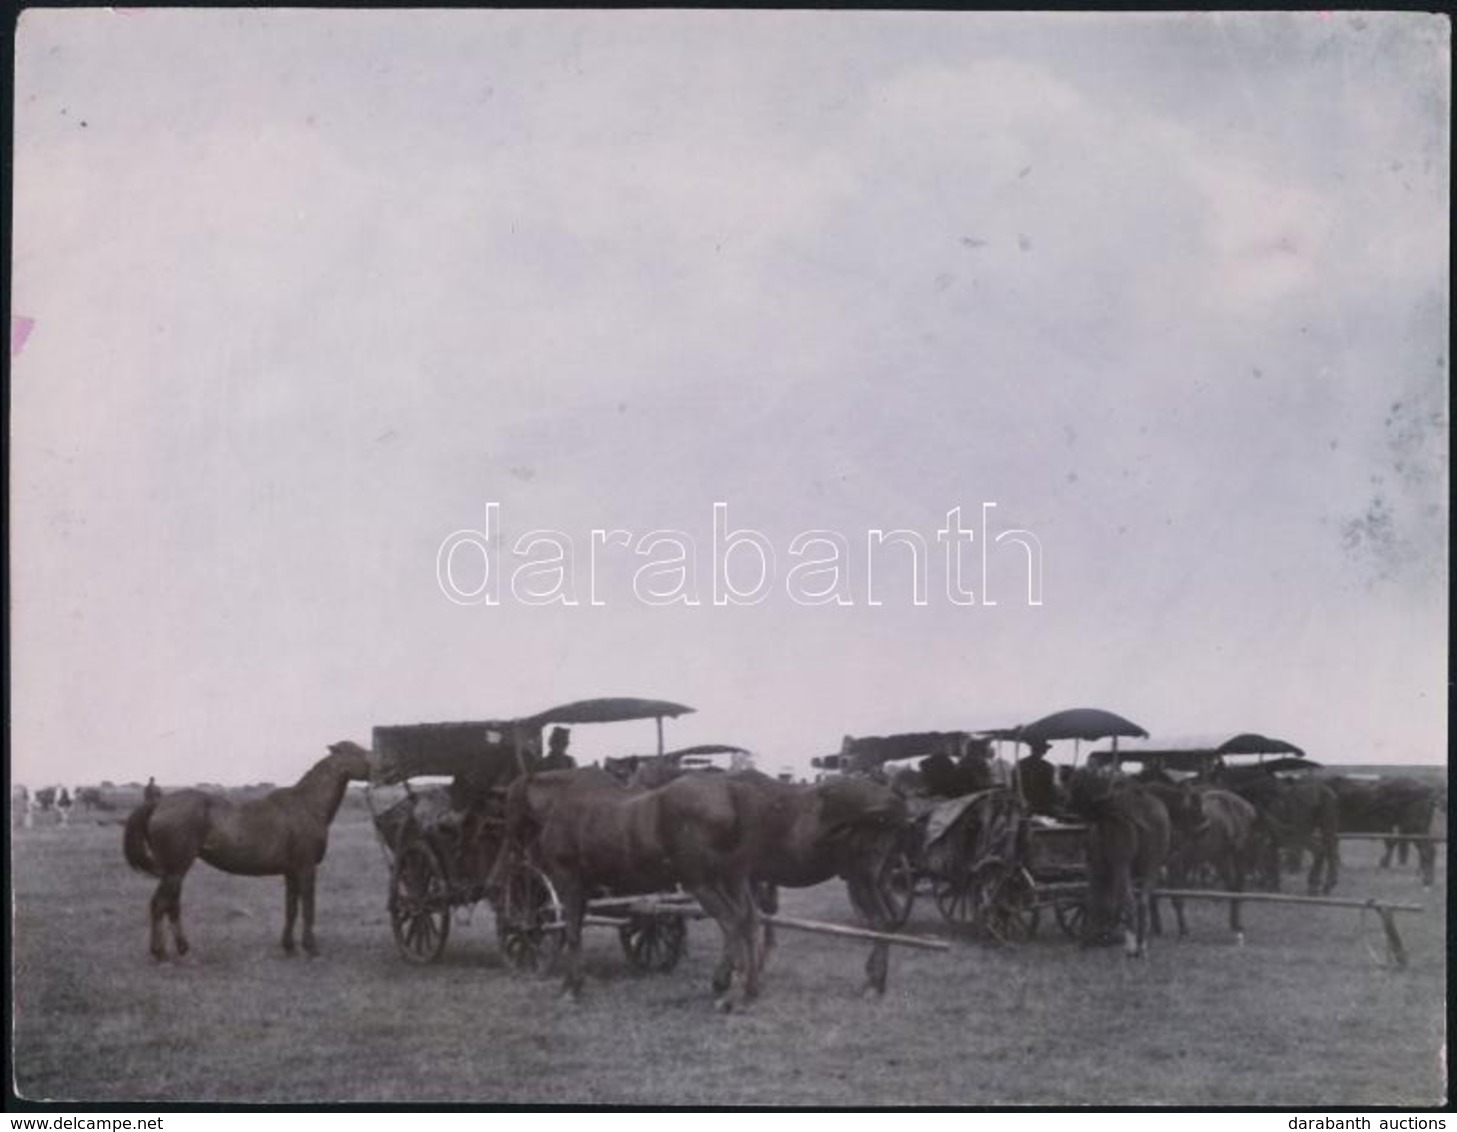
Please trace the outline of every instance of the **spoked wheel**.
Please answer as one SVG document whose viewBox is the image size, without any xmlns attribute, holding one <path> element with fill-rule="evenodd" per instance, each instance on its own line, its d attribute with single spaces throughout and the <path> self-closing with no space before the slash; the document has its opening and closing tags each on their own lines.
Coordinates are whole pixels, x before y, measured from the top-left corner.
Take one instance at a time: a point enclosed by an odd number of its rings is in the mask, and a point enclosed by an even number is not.
<svg viewBox="0 0 1457 1132">
<path fill-rule="evenodd" d="M 977 918 L 977 887 L 973 881 L 964 877 L 937 878 L 933 885 L 933 894 L 938 910 L 948 923 L 965 926 L 975 923 Z"/>
<path fill-rule="evenodd" d="M 1060 901 L 1054 905 L 1054 914 L 1058 925 L 1065 935 L 1075 940 L 1081 940 L 1085 931 L 1088 919 L 1086 904 L 1081 900 L 1074 901 Z"/>
<path fill-rule="evenodd" d="M 909 857 L 904 850 L 898 850 L 886 859 L 877 878 L 877 883 L 882 900 L 890 914 L 890 920 L 883 930 L 895 931 L 904 925 L 909 918 L 914 904 L 916 888 L 916 872 Z"/>
<path fill-rule="evenodd" d="M 634 915 L 627 924 L 619 928 L 619 937 L 624 953 L 631 964 L 640 971 L 656 973 L 670 972 L 676 967 L 686 950 L 687 932 L 685 918 L 677 916 Z"/>
<path fill-rule="evenodd" d="M 991 880 L 984 890 L 986 897 L 983 916 L 984 926 L 993 937 L 1004 944 L 1020 944 L 1029 941 L 1037 930 L 1040 917 L 1031 880 L 1023 869 L 1013 866 Z"/>
<path fill-rule="evenodd" d="M 439 958 L 448 939 L 451 917 L 448 886 L 443 869 L 435 852 L 424 842 L 412 842 L 405 845 L 397 855 L 391 877 L 389 910 L 394 936 L 402 955 L 412 963 L 431 964 Z"/>
<path fill-rule="evenodd" d="M 536 971 L 549 966 L 562 946 L 564 935 L 563 906 L 549 878 L 534 866 L 522 865 L 512 871 L 496 909 L 498 943 L 508 964 L 518 970 Z"/>
</svg>

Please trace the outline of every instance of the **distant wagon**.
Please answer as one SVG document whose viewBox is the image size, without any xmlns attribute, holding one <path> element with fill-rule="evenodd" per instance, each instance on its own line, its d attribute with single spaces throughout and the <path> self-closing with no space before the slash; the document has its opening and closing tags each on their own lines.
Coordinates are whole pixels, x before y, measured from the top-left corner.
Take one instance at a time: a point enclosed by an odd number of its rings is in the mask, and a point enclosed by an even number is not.
<svg viewBox="0 0 1457 1132">
<path fill-rule="evenodd" d="M 1085 924 L 1088 877 L 1086 825 L 1056 815 L 1033 812 L 1015 769 L 1004 780 L 997 762 L 988 761 L 984 775 L 946 776 L 954 790 L 913 800 L 916 827 L 888 878 L 904 922 L 917 895 L 929 894 L 945 921 L 975 928 L 1003 943 L 1021 943 L 1035 934 L 1044 910 L 1050 910 L 1067 935 L 1080 936 Z M 821 761 L 821 769 L 849 773 L 867 773 L 887 777 L 891 766 L 940 759 L 942 767 L 965 764 L 968 750 L 1069 739 L 1079 742 L 1146 734 L 1141 727 L 1112 713 L 1094 709 L 1072 709 L 1020 727 L 978 732 L 921 732 L 845 740 L 840 754 Z M 927 787 L 925 770 L 916 785 Z"/>
</svg>

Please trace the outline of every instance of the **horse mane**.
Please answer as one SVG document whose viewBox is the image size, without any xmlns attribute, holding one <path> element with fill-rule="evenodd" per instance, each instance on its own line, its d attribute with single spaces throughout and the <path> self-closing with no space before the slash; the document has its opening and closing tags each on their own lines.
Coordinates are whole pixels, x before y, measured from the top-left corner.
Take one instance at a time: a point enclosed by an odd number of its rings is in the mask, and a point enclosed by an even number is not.
<svg viewBox="0 0 1457 1132">
<path fill-rule="evenodd" d="M 343 740 L 330 746 L 328 755 L 313 765 L 294 785 L 276 793 L 312 800 L 321 795 L 324 804 L 321 814 L 327 824 L 331 824 L 342 802 L 350 777 L 344 766 L 346 761 L 368 756 L 368 752 L 353 741 Z"/>
</svg>

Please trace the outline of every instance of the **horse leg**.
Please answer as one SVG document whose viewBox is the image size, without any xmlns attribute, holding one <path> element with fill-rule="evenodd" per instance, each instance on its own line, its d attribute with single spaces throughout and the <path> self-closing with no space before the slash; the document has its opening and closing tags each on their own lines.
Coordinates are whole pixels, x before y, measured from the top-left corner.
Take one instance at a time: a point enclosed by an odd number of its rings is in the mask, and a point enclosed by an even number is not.
<svg viewBox="0 0 1457 1132">
<path fill-rule="evenodd" d="M 1433 887 L 1435 876 L 1435 849 L 1433 843 L 1429 841 L 1417 842 L 1417 850 L 1420 870 L 1423 886 L 1429 889 Z"/>
<path fill-rule="evenodd" d="M 1137 914 L 1132 889 L 1131 877 L 1126 867 L 1118 867 L 1112 878 L 1111 906 L 1113 913 L 1114 925 L 1122 928 L 1124 937 L 1125 954 L 1131 957 L 1137 956 Z"/>
<path fill-rule="evenodd" d="M 173 936 L 174 946 L 179 957 L 185 956 L 190 951 L 190 945 L 184 933 L 181 921 L 181 907 L 180 900 L 183 877 L 178 875 L 170 891 L 168 914 Z"/>
<path fill-rule="evenodd" d="M 175 874 L 167 874 L 161 878 L 150 902 L 150 951 L 156 961 L 161 962 L 167 959 L 167 949 L 163 925 L 164 919 L 170 921 L 175 947 L 179 957 L 187 953 L 189 946 L 180 924 L 180 894 L 183 876 Z"/>
<path fill-rule="evenodd" d="M 729 996 L 736 956 L 739 946 L 734 934 L 733 911 L 729 902 L 716 886 L 704 884 L 694 887 L 693 894 L 702 908 L 718 925 L 723 936 L 723 948 L 719 962 L 715 969 L 711 983 L 717 1009 L 725 1013 L 733 1009 Z"/>
<path fill-rule="evenodd" d="M 299 901 L 299 880 L 296 874 L 288 872 L 285 876 L 286 895 L 285 904 L 285 920 L 281 943 L 284 952 L 288 955 L 293 955 L 295 950 L 294 937 L 295 924 L 297 917 Z"/>
<path fill-rule="evenodd" d="M 165 878 L 160 880 L 149 902 L 149 918 L 150 932 L 149 949 L 155 961 L 162 962 L 166 960 L 167 954 L 163 925 L 163 921 L 166 915 L 167 901 L 164 892 L 168 882 Z"/>
<path fill-rule="evenodd" d="M 1147 930 L 1152 934 L 1162 936 L 1163 931 L 1161 914 L 1157 898 L 1150 895 L 1147 906 Z M 1182 914 L 1176 906 L 1176 918 L 1182 922 Z M 1178 904 L 1175 898 L 1169 898 L 1171 903 Z M 1140 939 L 1144 929 L 1139 929 Z M 1141 904 L 1135 906 L 1141 907 Z"/>
<path fill-rule="evenodd" d="M 746 879 L 733 886 L 739 911 L 736 924 L 744 967 L 743 1001 L 745 1005 L 758 997 L 762 959 L 760 945 L 760 918 L 759 909 L 751 883 Z"/>
<path fill-rule="evenodd" d="M 1177 925 L 1177 935 L 1181 940 L 1189 935 L 1185 912 L 1185 903 L 1182 897 L 1171 897 L 1170 902 L 1173 908 Z M 1157 897 L 1150 893 L 1149 898 L 1149 911 L 1151 931 L 1155 935 L 1162 935 L 1162 929 Z"/>
<path fill-rule="evenodd" d="M 1384 851 L 1379 863 L 1379 868 L 1386 869 L 1390 867 L 1392 858 L 1398 843 L 1390 839 L 1387 839 L 1383 841 Z"/>
<path fill-rule="evenodd" d="M 873 930 L 892 931 L 896 917 L 876 879 L 881 874 L 880 861 L 872 861 L 868 869 L 853 880 L 846 880 L 851 887 L 852 899 Z M 874 941 L 865 965 L 866 983 L 863 992 L 865 997 L 884 995 L 888 978 L 889 944 L 883 941 Z"/>
<path fill-rule="evenodd" d="M 1323 891 L 1326 895 L 1334 890 L 1338 882 L 1340 864 L 1339 837 L 1332 831 L 1324 840 L 1325 853 L 1326 879 Z"/>
<path fill-rule="evenodd" d="M 309 869 L 299 875 L 298 883 L 303 921 L 302 946 L 305 953 L 311 957 L 317 956 L 319 951 L 314 932 L 315 894 L 316 870 Z"/>
<path fill-rule="evenodd" d="M 1155 916 L 1149 884 L 1145 878 L 1130 883 L 1133 908 L 1135 948 L 1131 957 L 1138 958 L 1145 958 L 1147 954 L 1150 929 Z"/>
<path fill-rule="evenodd" d="M 1232 849 L 1221 859 L 1220 868 L 1225 889 L 1229 893 L 1241 893 L 1244 888 L 1244 867 L 1237 851 Z M 1237 944 L 1242 946 L 1244 942 L 1241 914 L 1242 901 L 1232 900 L 1229 903 L 1229 925 Z"/>
<path fill-rule="evenodd" d="M 563 974 L 561 997 L 575 1001 L 579 999 L 584 980 L 581 957 L 582 935 L 586 904 L 586 893 L 579 881 L 574 878 L 564 883 L 558 883 L 558 893 L 562 903 L 565 922 L 563 943 L 561 955 Z"/>
<path fill-rule="evenodd" d="M 754 888 L 761 912 L 767 917 L 771 917 L 778 912 L 778 887 L 768 883 L 755 883 Z M 759 966 L 761 971 L 766 968 L 770 956 L 777 943 L 773 923 L 765 917 L 762 921 L 763 928 L 759 959 Z"/>
<path fill-rule="evenodd" d="M 1187 861 L 1181 857 L 1169 865 L 1169 880 L 1173 888 L 1183 888 L 1188 886 L 1189 877 L 1192 872 Z M 1188 935 L 1183 899 L 1179 897 L 1170 897 L 1169 899 L 1174 911 L 1179 938 L 1183 938 Z M 1150 893 L 1148 907 L 1151 932 L 1156 935 L 1163 935 L 1158 897 Z"/>
</svg>

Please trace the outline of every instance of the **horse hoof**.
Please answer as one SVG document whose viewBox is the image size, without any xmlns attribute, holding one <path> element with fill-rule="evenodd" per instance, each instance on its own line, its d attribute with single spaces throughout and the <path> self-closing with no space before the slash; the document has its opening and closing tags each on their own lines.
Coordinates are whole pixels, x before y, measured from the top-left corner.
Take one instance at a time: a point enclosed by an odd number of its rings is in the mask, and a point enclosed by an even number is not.
<svg viewBox="0 0 1457 1132">
<path fill-rule="evenodd" d="M 726 1015 L 732 1012 L 734 1004 L 731 999 L 724 997 L 720 997 L 715 1001 L 714 1008 L 718 1013 Z"/>
<path fill-rule="evenodd" d="M 1243 931 L 1236 932 L 1234 941 L 1236 947 L 1244 947 L 1245 943 L 1245 936 Z"/>
<path fill-rule="evenodd" d="M 179 958 L 188 954 L 190 950 L 190 944 L 184 940 L 178 940 L 176 946 L 177 954 Z"/>
</svg>

